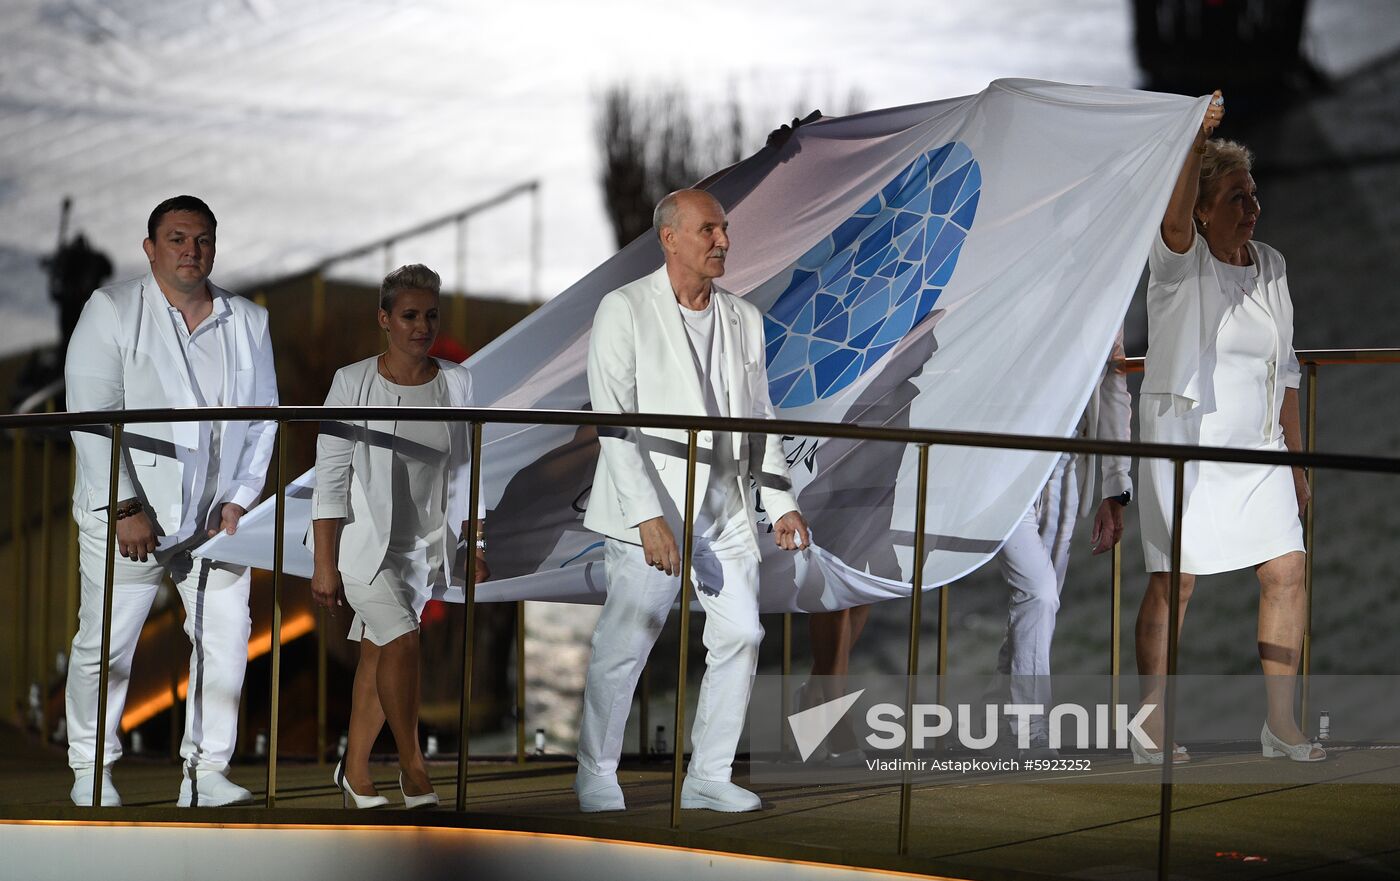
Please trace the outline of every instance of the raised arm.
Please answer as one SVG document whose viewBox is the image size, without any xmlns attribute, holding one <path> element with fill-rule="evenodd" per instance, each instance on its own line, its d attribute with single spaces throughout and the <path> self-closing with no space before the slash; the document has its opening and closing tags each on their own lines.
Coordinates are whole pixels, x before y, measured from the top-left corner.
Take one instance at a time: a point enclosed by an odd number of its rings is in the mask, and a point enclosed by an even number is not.
<svg viewBox="0 0 1400 881">
<path fill-rule="evenodd" d="M 1161 224 L 1163 242 L 1175 253 L 1185 253 L 1190 249 L 1195 233 L 1192 214 L 1198 197 L 1199 177 L 1205 144 L 1224 116 L 1223 94 L 1217 89 L 1212 95 L 1212 102 L 1208 104 L 1203 120 L 1180 171 Z"/>
</svg>

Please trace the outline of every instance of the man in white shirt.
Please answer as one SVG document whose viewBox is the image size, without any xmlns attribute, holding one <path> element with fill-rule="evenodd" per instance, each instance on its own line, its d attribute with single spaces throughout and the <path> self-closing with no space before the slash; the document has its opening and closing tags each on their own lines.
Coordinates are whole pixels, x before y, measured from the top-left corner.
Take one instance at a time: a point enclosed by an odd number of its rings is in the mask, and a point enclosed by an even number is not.
<svg viewBox="0 0 1400 881">
<path fill-rule="evenodd" d="M 198 545 L 220 531 L 234 532 L 242 515 L 260 496 L 275 436 L 272 422 L 179 422 L 130 425 L 124 430 L 115 511 L 108 511 L 111 435 L 99 428 L 73 431 L 78 463 L 74 492 L 82 588 L 78 631 L 73 642 L 66 697 L 69 762 L 75 773 L 72 801 L 91 806 L 97 769 L 96 731 L 108 517 L 117 517 L 107 709 L 100 805 L 120 805 L 109 771 L 121 754 L 119 729 L 136 642 L 161 580 L 169 574 L 186 608 L 186 632 L 192 642 L 179 806 L 213 806 L 249 802 L 252 794 L 225 777 L 234 746 L 250 628 L 248 570 L 202 558 Z M 68 408 L 77 411 L 278 404 L 267 311 L 208 282 L 215 255 L 215 218 L 205 202 L 188 195 L 162 201 L 150 215 L 144 249 L 151 268 L 148 276 L 98 289 L 85 306 L 68 349 L 65 367 Z"/>
<path fill-rule="evenodd" d="M 653 221 L 665 258 L 664 267 L 605 296 L 592 325 L 587 373 L 594 411 L 773 418 L 765 368 L 761 314 L 753 306 L 712 284 L 724 271 L 729 242 L 723 207 L 703 190 L 681 190 L 660 200 Z M 616 772 L 637 678 L 677 596 L 682 558 L 676 537 L 684 522 L 688 435 L 684 430 L 599 430 L 601 452 L 584 524 L 606 536 L 607 599 L 593 637 L 578 748 L 579 768 L 575 789 L 583 812 L 626 809 Z M 778 546 L 791 552 L 809 544 L 807 523 L 797 508 L 778 435 L 750 436 L 704 431 L 698 437 L 693 581 L 706 615 L 704 638 L 708 657 L 694 727 L 692 757 L 682 791 L 681 807 L 734 812 L 761 808 L 759 797 L 731 782 L 732 764 L 744 721 L 763 631 L 758 618 L 759 545 L 749 481 L 756 483 Z"/>
</svg>

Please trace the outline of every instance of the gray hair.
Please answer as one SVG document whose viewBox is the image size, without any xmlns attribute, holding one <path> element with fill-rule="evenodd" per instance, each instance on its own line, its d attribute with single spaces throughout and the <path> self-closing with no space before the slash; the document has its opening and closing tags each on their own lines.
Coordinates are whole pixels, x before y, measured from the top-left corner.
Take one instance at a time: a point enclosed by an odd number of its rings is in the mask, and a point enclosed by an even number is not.
<svg viewBox="0 0 1400 881">
<path fill-rule="evenodd" d="M 1247 172 L 1252 169 L 1253 156 L 1247 147 L 1235 141 L 1222 139 L 1212 139 L 1205 143 L 1198 183 L 1198 204 L 1205 203 L 1214 197 L 1223 178 L 1237 171 L 1243 170 Z"/>
<path fill-rule="evenodd" d="M 422 264 L 408 264 L 395 269 L 385 277 L 380 287 L 379 309 L 391 313 L 397 294 L 403 290 L 422 290 L 430 292 L 436 296 L 440 296 L 441 282 L 439 274 Z"/>
<path fill-rule="evenodd" d="M 679 195 L 684 190 L 678 190 L 668 194 L 659 201 L 654 208 L 652 224 L 655 232 L 659 237 L 664 226 L 674 228 L 679 206 Z"/>
</svg>

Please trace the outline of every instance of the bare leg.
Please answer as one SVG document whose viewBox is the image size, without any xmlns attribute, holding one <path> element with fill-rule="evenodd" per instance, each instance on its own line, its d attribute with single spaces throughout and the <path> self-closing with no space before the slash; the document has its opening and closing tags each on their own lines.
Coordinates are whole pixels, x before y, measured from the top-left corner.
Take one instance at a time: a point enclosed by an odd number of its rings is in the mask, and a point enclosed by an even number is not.
<svg viewBox="0 0 1400 881">
<path fill-rule="evenodd" d="M 811 676 L 840 677 L 832 680 L 826 680 L 826 685 L 807 695 L 806 703 L 813 705 L 840 697 L 843 690 L 842 680 L 848 674 L 850 654 L 868 619 L 869 606 L 860 606 L 831 612 L 813 613 L 808 616 L 811 647 L 813 658 Z M 856 746 L 854 733 L 844 724 L 832 733 L 832 740 L 845 751 Z"/>
<path fill-rule="evenodd" d="M 433 790 L 418 741 L 418 723 L 420 700 L 420 639 L 418 631 L 412 631 L 396 638 L 380 648 L 377 681 L 380 707 L 396 742 L 406 795 L 423 795 Z"/>
<path fill-rule="evenodd" d="M 1292 552 L 1255 567 L 1261 586 L 1258 628 L 1258 649 L 1265 682 L 1268 705 L 1268 725 L 1274 735 L 1289 744 L 1301 744 L 1307 739 L 1295 720 L 1294 694 L 1305 625 L 1307 596 L 1304 586 L 1304 553 Z"/>
<path fill-rule="evenodd" d="M 1151 573 L 1136 622 L 1136 655 L 1143 704 L 1151 703 L 1160 706 L 1162 702 L 1167 664 L 1170 587 L 1170 572 Z M 1184 623 L 1185 612 L 1194 587 L 1195 576 L 1183 573 L 1180 577 L 1179 604 L 1177 610 L 1178 636 Z M 1160 711 L 1154 711 L 1143 724 L 1143 730 L 1154 743 L 1160 746 L 1163 741 L 1163 719 Z"/>
<path fill-rule="evenodd" d="M 360 651 L 353 688 L 351 717 L 343 765 L 344 777 L 356 794 L 367 797 L 376 794 L 369 768 L 370 754 L 385 721 L 378 694 L 377 679 L 381 649 L 365 638 L 360 643 Z"/>
</svg>

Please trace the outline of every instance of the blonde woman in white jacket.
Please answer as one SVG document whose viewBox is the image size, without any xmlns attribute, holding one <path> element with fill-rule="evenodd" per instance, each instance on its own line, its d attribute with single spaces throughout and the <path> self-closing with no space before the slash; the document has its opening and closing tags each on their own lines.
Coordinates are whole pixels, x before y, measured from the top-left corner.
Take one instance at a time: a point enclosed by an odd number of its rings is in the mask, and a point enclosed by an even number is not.
<svg viewBox="0 0 1400 881">
<path fill-rule="evenodd" d="M 361 808 L 380 807 L 389 801 L 377 793 L 369 772 L 369 752 L 386 720 L 399 752 L 401 793 L 407 808 L 438 804 L 419 745 L 420 659 L 419 624 L 421 612 L 435 585 L 449 583 L 456 569 L 458 536 L 466 530 L 469 437 L 464 422 L 368 421 L 323 423 L 318 441 L 312 529 L 308 539 L 314 555 L 313 596 L 317 604 L 332 610 L 348 604 L 356 613 L 348 637 L 360 642 L 347 749 L 333 776 L 346 804 Z M 471 376 L 464 367 L 428 356 L 438 331 L 440 278 L 431 269 L 414 263 L 391 272 L 382 283 L 378 321 L 388 340 L 383 354 L 341 368 L 334 377 L 325 405 L 429 406 L 458 407 L 472 405 Z M 489 576 L 479 549 L 473 556 L 478 581 Z"/>
<path fill-rule="evenodd" d="M 1284 259 L 1276 250 L 1252 238 L 1261 206 L 1250 170 L 1252 155 L 1238 143 L 1208 139 L 1224 115 L 1223 97 L 1216 92 L 1181 170 L 1149 258 L 1149 341 L 1139 414 L 1143 441 L 1278 451 L 1301 449 L 1297 390 L 1300 374 L 1293 346 L 1293 314 Z M 1303 469 L 1191 461 L 1186 467 L 1181 540 L 1180 602 L 1175 612 L 1180 623 L 1198 576 L 1253 567 L 1261 584 L 1257 639 L 1269 708 L 1260 736 L 1263 755 L 1308 762 L 1323 760 L 1325 752 L 1306 737 L 1296 721 L 1294 694 L 1306 613 L 1303 536 L 1299 516 L 1310 501 Z M 1147 458 L 1141 466 L 1142 505 L 1141 526 L 1149 583 L 1137 618 L 1136 645 L 1139 674 L 1144 677 L 1143 704 L 1159 703 L 1167 662 L 1174 478 L 1170 461 Z M 1164 751 L 1143 749 L 1133 742 L 1137 763 L 1162 763 Z M 1160 711 L 1142 727 L 1157 745 L 1163 741 Z M 1183 749 L 1173 748 L 1172 762 L 1189 760 Z"/>
</svg>

